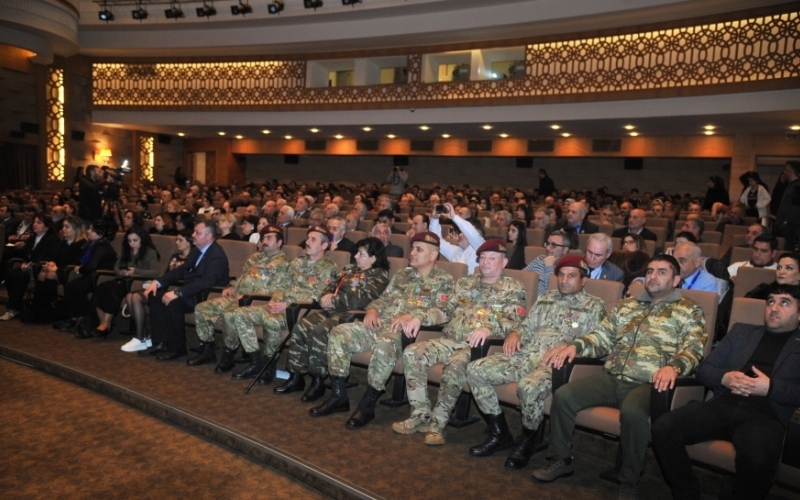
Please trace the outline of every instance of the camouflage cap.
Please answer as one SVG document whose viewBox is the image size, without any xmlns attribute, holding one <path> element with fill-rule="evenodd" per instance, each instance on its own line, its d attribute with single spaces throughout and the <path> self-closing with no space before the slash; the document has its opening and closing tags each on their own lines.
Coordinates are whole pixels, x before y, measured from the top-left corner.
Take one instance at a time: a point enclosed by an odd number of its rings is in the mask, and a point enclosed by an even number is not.
<svg viewBox="0 0 800 500">
<path fill-rule="evenodd" d="M 508 248 L 506 244 L 502 239 L 496 238 L 492 238 L 485 241 L 476 251 L 476 255 L 479 256 L 484 252 L 498 252 L 504 254 L 506 254 Z"/>
<path fill-rule="evenodd" d="M 572 267 L 577 268 L 581 271 L 584 276 L 588 275 L 589 271 L 589 267 L 586 261 L 583 257 L 576 255 L 568 255 L 561 258 L 557 263 L 554 270 L 554 273 L 557 274 L 561 268 L 566 267 Z"/>
<path fill-rule="evenodd" d="M 412 244 L 415 242 L 422 242 L 427 243 L 433 245 L 437 247 L 440 245 L 440 240 L 439 236 L 434 233 L 429 231 L 415 233 L 410 242 Z"/>
<path fill-rule="evenodd" d="M 267 224 L 259 230 L 259 233 L 262 238 L 267 234 L 278 234 L 283 235 L 283 229 L 275 225 Z"/>
<path fill-rule="evenodd" d="M 309 227 L 307 233 L 308 234 L 312 232 L 316 232 L 320 233 L 324 235 L 328 238 L 329 241 L 333 241 L 333 237 L 332 233 L 330 233 L 326 227 L 321 225 L 315 225 Z"/>
</svg>

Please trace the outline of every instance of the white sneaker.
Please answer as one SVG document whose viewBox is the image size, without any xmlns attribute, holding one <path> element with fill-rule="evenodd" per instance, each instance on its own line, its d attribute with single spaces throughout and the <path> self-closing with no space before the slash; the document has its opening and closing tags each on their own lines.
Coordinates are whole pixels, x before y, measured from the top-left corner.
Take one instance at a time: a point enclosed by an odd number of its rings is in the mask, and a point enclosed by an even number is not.
<svg viewBox="0 0 800 500">
<path fill-rule="evenodd" d="M 147 348 L 152 347 L 152 339 L 149 337 L 145 339 L 146 344 Z"/>
<path fill-rule="evenodd" d="M 121 347 L 122 352 L 134 352 L 144 350 L 148 348 L 149 346 L 147 341 L 141 341 L 135 337 Z"/>
<path fill-rule="evenodd" d="M 18 312 L 11 310 L 7 310 L 7 312 L 1 316 L 0 317 L 0 321 L 7 321 L 16 318 L 19 314 Z"/>
</svg>

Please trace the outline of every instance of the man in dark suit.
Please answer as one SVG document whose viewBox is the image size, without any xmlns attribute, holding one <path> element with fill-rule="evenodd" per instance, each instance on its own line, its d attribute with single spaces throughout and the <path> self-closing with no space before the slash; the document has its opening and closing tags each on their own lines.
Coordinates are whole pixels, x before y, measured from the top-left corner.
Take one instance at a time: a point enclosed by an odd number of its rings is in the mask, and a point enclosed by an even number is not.
<svg viewBox="0 0 800 500">
<path fill-rule="evenodd" d="M 333 216 L 328 219 L 327 224 L 327 229 L 333 235 L 333 240 L 330 246 L 330 250 L 348 251 L 353 258 L 358 250 L 356 243 L 345 237 L 346 229 L 346 223 L 343 217 L 337 216 Z"/>
<path fill-rule="evenodd" d="M 706 402 L 692 402 L 659 418 L 652 427 L 653 448 L 660 462 L 663 475 L 672 489 L 673 498 L 701 499 L 700 486 L 693 472 L 685 446 L 709 440 L 728 440 L 734 443 L 736 470 L 733 482 L 733 498 L 758 499 L 765 497 L 778 470 L 786 427 L 794 411 L 800 404 L 800 332 L 800 287 L 774 284 L 770 289 L 765 309 L 763 326 L 737 323 L 705 360 L 699 365 L 696 375 L 697 380 L 714 391 L 714 397 Z"/>
<path fill-rule="evenodd" d="M 588 277 L 592 279 L 598 279 L 623 282 L 624 278 L 624 272 L 617 266 L 607 260 L 611 253 L 613 248 L 613 244 L 611 239 L 608 235 L 599 232 L 591 235 L 587 243 L 585 258 L 590 269 Z"/>
<path fill-rule="evenodd" d="M 569 205 L 565 221 L 563 220 L 557 223 L 554 230 L 563 230 L 567 226 L 573 228 L 577 234 L 594 234 L 599 232 L 599 227 L 587 220 L 587 207 L 581 202 L 574 202 Z"/>
<path fill-rule="evenodd" d="M 628 226 L 616 230 L 612 233 L 612 237 L 624 238 L 625 234 L 634 233 L 638 234 L 645 240 L 657 241 L 657 235 L 645 227 L 646 221 L 646 212 L 641 209 L 637 208 L 631 210 L 628 219 Z"/>
<path fill-rule="evenodd" d="M 143 293 L 149 300 L 153 346 L 139 353 L 143 356 L 158 355 L 158 361 L 176 360 L 186 355 L 186 340 L 184 332 L 185 314 L 193 311 L 202 294 L 214 286 L 225 287 L 229 285 L 229 269 L 228 260 L 222 247 L 214 241 L 215 230 L 212 222 L 200 221 L 194 226 L 193 238 L 195 246 L 184 264 L 152 282 Z M 180 288 L 168 291 L 169 286 L 181 281 L 184 283 Z"/>
<path fill-rule="evenodd" d="M 391 230 L 388 225 L 382 223 L 378 223 L 373 226 L 372 235 L 380 240 L 384 243 L 385 252 L 387 257 L 397 257 L 401 258 L 404 257 L 404 252 L 402 248 L 391 243 Z"/>
</svg>

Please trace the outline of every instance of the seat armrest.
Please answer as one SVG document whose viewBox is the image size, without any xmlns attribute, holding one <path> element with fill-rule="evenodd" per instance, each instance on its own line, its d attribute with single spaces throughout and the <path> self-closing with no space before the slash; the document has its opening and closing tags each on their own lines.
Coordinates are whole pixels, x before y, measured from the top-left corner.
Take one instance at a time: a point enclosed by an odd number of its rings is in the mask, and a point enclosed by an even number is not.
<svg viewBox="0 0 800 500">
<path fill-rule="evenodd" d="M 656 422 L 659 418 L 671 410 L 684 405 L 691 400 L 698 400 L 702 402 L 705 389 L 699 381 L 692 377 L 680 377 L 676 379 L 674 387 L 660 392 L 651 386 L 650 407 L 650 416 L 651 424 Z M 677 399 L 681 401 L 675 406 L 673 406 Z"/>
<path fill-rule="evenodd" d="M 591 366 L 603 366 L 605 362 L 603 359 L 587 358 L 577 357 L 571 362 L 565 362 L 561 368 L 557 369 L 553 366 L 552 377 L 553 392 L 560 387 L 568 383 L 571 379 L 573 371 L 576 365 Z"/>
<path fill-rule="evenodd" d="M 271 300 L 272 295 L 253 294 L 248 295 L 244 295 L 239 301 L 239 306 L 250 306 L 254 300 L 259 300 L 267 302 Z"/>
<path fill-rule="evenodd" d="M 287 329 L 291 332 L 299 320 L 300 312 L 305 309 L 322 309 L 318 302 L 314 301 L 312 302 L 298 302 L 288 305 L 286 311 L 285 310 L 287 325 Z"/>
<path fill-rule="evenodd" d="M 486 357 L 488 354 L 489 349 L 493 346 L 502 346 L 505 340 L 504 338 L 494 337 L 489 337 L 484 341 L 483 345 L 471 348 L 471 361 L 473 361 Z"/>
<path fill-rule="evenodd" d="M 790 467 L 800 469 L 800 409 L 797 409 L 790 419 L 787 425 L 782 458 L 782 463 Z"/>
</svg>

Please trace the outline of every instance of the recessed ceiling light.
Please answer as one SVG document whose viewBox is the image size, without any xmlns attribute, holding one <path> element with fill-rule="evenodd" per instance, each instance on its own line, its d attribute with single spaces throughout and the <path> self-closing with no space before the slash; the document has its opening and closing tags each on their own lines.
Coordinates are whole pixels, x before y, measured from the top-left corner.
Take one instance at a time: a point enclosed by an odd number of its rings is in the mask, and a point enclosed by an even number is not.
<svg viewBox="0 0 800 500">
<path fill-rule="evenodd" d="M 219 133 L 218 131 L 218 135 L 223 136 L 227 135 L 226 134 L 224 131 L 220 131 Z"/>
<path fill-rule="evenodd" d="M 421 130 L 425 131 L 429 130 L 429 127 L 425 125 L 419 127 Z"/>
<path fill-rule="evenodd" d="M 393 134 L 388 134 L 387 137 L 391 139 L 394 139 L 396 136 Z"/>
<path fill-rule="evenodd" d="M 505 133 L 502 133 L 498 135 L 502 138 L 507 138 L 509 135 Z"/>
<path fill-rule="evenodd" d="M 312 128 L 309 130 L 313 133 L 318 133 L 319 131 L 319 129 L 317 128 Z"/>
<path fill-rule="evenodd" d="M 635 129 L 635 126 L 633 125 L 625 125 L 624 128 L 625 129 L 630 131 L 631 130 Z"/>
<path fill-rule="evenodd" d="M 565 132 L 561 134 L 563 138 L 564 137 L 569 137 L 572 135 L 569 133 Z"/>
<path fill-rule="evenodd" d="M 558 130 L 562 127 L 560 125 L 554 124 L 549 127 L 554 130 Z"/>
<path fill-rule="evenodd" d="M 714 135 L 714 131 L 712 130 L 707 130 L 703 132 L 705 133 L 703 134 L 708 135 Z"/>
<path fill-rule="evenodd" d="M 362 128 L 362 130 L 368 132 L 372 130 L 372 128 L 368 126 L 366 126 Z"/>
<path fill-rule="evenodd" d="M 792 125 L 794 126 L 790 126 L 790 129 L 794 131 L 800 131 L 800 125 Z"/>
<path fill-rule="evenodd" d="M 445 138 L 449 138 L 450 136 L 451 135 L 444 133 L 446 134 L 442 134 L 442 137 Z"/>
<path fill-rule="evenodd" d="M 487 124 L 481 127 L 485 130 L 491 130 L 493 127 L 492 126 Z"/>
<path fill-rule="evenodd" d="M 704 129 L 708 131 L 712 131 L 716 129 L 717 128 L 713 125 L 708 125 L 704 126 Z"/>
<path fill-rule="evenodd" d="M 238 135 L 234 137 L 237 139 L 243 139 L 243 136 L 242 135 Z"/>
<path fill-rule="evenodd" d="M 262 134 L 269 134 L 271 133 L 270 130 L 264 129 L 266 130 L 262 130 Z"/>
<path fill-rule="evenodd" d="M 337 139 L 342 139 L 345 137 L 343 136 L 344 135 L 338 134 L 334 136 Z"/>
<path fill-rule="evenodd" d="M 291 135 L 287 135 L 286 134 L 285 139 L 289 140 L 293 138 L 292 137 Z"/>
<path fill-rule="evenodd" d="M 185 135 L 185 133 L 181 132 L 180 131 L 177 135 L 180 137 L 184 137 Z"/>
<path fill-rule="evenodd" d="M 630 136 L 635 137 L 639 136 L 639 133 L 634 131 L 633 131 L 629 133 Z"/>
</svg>

